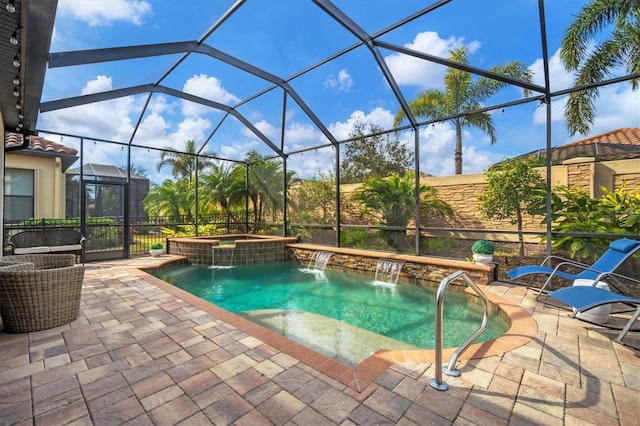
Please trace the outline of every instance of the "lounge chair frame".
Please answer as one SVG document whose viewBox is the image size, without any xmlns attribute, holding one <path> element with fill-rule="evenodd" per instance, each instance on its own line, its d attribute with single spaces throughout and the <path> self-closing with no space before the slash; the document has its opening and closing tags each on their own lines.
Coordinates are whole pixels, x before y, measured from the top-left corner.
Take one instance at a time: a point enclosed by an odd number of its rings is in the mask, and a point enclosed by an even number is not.
<svg viewBox="0 0 640 426">
<path fill-rule="evenodd" d="M 595 287 L 583 286 L 578 287 L 564 288 L 549 293 L 549 297 L 566 304 L 574 308 L 571 318 L 575 318 L 578 314 L 583 313 L 599 306 L 617 304 L 623 304 L 636 309 L 630 310 L 617 311 L 614 313 L 634 312 L 623 327 L 619 327 L 611 325 L 594 322 L 582 317 L 576 318 L 589 323 L 606 328 L 620 331 L 615 340 L 617 342 L 623 344 L 622 340 L 631 329 L 633 325 L 640 316 L 640 299 L 631 298 L 618 293 Z"/>
<path fill-rule="evenodd" d="M 535 295 L 537 300 L 554 278 L 560 278 L 569 281 L 573 281 L 577 279 L 588 279 L 593 281 L 594 286 L 600 281 L 604 281 L 608 283 L 618 291 L 623 291 L 627 290 L 622 281 L 632 282 L 640 284 L 640 280 L 619 274 L 614 272 L 622 263 L 640 249 L 640 243 L 627 252 L 621 257 L 620 261 L 615 264 L 611 270 L 604 271 L 593 268 L 603 256 L 597 260 L 591 265 L 555 255 L 547 256 L 539 265 L 542 269 L 536 272 L 527 273 L 522 275 L 532 275 L 527 286 L 527 289 L 531 288 L 536 277 L 540 275 L 545 275 L 548 277 Z M 574 274 L 564 270 L 571 267 L 580 269 L 580 272 Z M 559 262 L 553 267 L 546 267 L 554 261 Z M 521 275 L 512 279 L 518 279 Z"/>
</svg>

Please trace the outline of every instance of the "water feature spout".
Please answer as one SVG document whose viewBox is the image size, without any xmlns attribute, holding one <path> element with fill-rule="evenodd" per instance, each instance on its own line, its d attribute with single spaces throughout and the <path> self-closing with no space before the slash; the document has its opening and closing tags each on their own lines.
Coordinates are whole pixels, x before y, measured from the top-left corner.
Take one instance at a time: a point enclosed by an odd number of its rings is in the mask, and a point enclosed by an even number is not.
<svg viewBox="0 0 640 426">
<path fill-rule="evenodd" d="M 331 252 L 319 251 L 315 251 L 310 261 L 308 268 L 309 270 L 324 271 L 333 253 Z"/>
<path fill-rule="evenodd" d="M 376 282 L 385 282 L 389 283 L 396 284 L 403 266 L 404 262 L 398 261 L 379 259 L 377 263 L 375 279 Z"/>
<path fill-rule="evenodd" d="M 233 260 L 235 249 L 234 247 L 214 246 L 212 249 L 212 262 L 211 269 L 222 268 L 229 268 L 233 267 Z M 216 260 L 216 253 L 218 254 L 218 258 L 222 258 L 223 259 L 227 257 L 230 259 L 227 265 L 223 265 L 219 264 Z"/>
</svg>

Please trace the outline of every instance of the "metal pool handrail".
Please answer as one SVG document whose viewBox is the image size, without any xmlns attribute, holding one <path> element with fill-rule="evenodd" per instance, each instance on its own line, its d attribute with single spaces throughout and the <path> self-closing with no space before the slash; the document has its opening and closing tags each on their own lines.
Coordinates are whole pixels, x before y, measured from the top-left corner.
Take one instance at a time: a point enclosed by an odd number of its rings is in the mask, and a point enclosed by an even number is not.
<svg viewBox="0 0 640 426">
<path fill-rule="evenodd" d="M 464 271 L 459 270 L 444 278 L 439 285 L 436 297 L 435 345 L 435 378 L 430 380 L 429 385 L 438 390 L 444 391 L 448 389 L 448 384 L 442 381 L 442 371 L 448 375 L 457 377 L 460 376 L 460 372 L 454 368 L 459 356 L 486 330 L 488 322 L 488 301 L 485 295 L 469 277 Z M 479 296 L 483 304 L 483 319 L 480 326 L 453 354 L 447 366 L 439 368 L 442 363 L 442 354 L 443 308 L 444 296 L 449 283 L 459 277 Z"/>
</svg>

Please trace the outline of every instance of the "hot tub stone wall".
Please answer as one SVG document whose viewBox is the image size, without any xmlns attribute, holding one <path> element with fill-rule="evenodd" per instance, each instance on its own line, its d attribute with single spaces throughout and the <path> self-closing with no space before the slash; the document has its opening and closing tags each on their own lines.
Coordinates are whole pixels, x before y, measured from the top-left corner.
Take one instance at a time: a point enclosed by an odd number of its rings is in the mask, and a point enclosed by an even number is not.
<svg viewBox="0 0 640 426">
<path fill-rule="evenodd" d="M 494 280 L 495 265 L 489 266 L 480 266 L 467 261 L 394 254 L 390 253 L 367 252 L 359 250 L 322 247 L 318 245 L 317 249 L 308 248 L 309 245 L 294 244 L 287 247 L 288 255 L 290 259 L 297 261 L 304 265 L 308 265 L 316 251 L 325 251 L 333 253 L 327 265 L 328 268 L 361 270 L 375 274 L 378 260 L 380 259 L 400 261 L 404 262 L 400 275 L 401 279 L 415 280 L 421 284 L 430 285 L 438 284 L 447 276 L 459 270 L 464 270 L 467 275 L 477 284 L 487 285 Z"/>
<path fill-rule="evenodd" d="M 283 262 L 287 260 L 287 255 L 285 245 L 298 240 L 295 238 L 284 238 L 276 240 L 254 240 L 238 241 L 235 248 L 233 265 L 243 265 L 263 263 L 272 263 Z"/>
<path fill-rule="evenodd" d="M 173 255 L 182 256 L 186 257 L 190 264 L 199 265 L 212 265 L 212 247 L 219 245 L 219 240 L 214 240 L 210 238 L 206 239 L 200 238 L 173 238 L 168 240 L 169 253 Z"/>
<path fill-rule="evenodd" d="M 287 261 L 286 244 L 297 242 L 297 238 L 289 237 L 277 237 L 246 235 L 226 235 L 218 238 L 214 236 L 186 238 L 175 238 L 169 239 L 170 254 L 186 257 L 191 265 L 213 265 L 213 247 L 220 247 L 220 240 L 235 240 L 235 245 L 233 252 L 228 245 L 216 252 L 216 265 L 226 266 L 231 264 L 231 256 L 233 256 L 233 265 L 241 265 L 282 262 Z"/>
</svg>

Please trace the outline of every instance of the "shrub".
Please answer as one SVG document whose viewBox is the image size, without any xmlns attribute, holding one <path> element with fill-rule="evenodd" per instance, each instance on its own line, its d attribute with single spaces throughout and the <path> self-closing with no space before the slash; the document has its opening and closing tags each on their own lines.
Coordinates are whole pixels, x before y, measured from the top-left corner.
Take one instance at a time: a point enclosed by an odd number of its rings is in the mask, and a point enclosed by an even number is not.
<svg viewBox="0 0 640 426">
<path fill-rule="evenodd" d="M 472 245 L 471 249 L 472 253 L 477 254 L 491 255 L 494 254 L 495 248 L 494 244 L 486 240 L 478 240 Z"/>
</svg>

